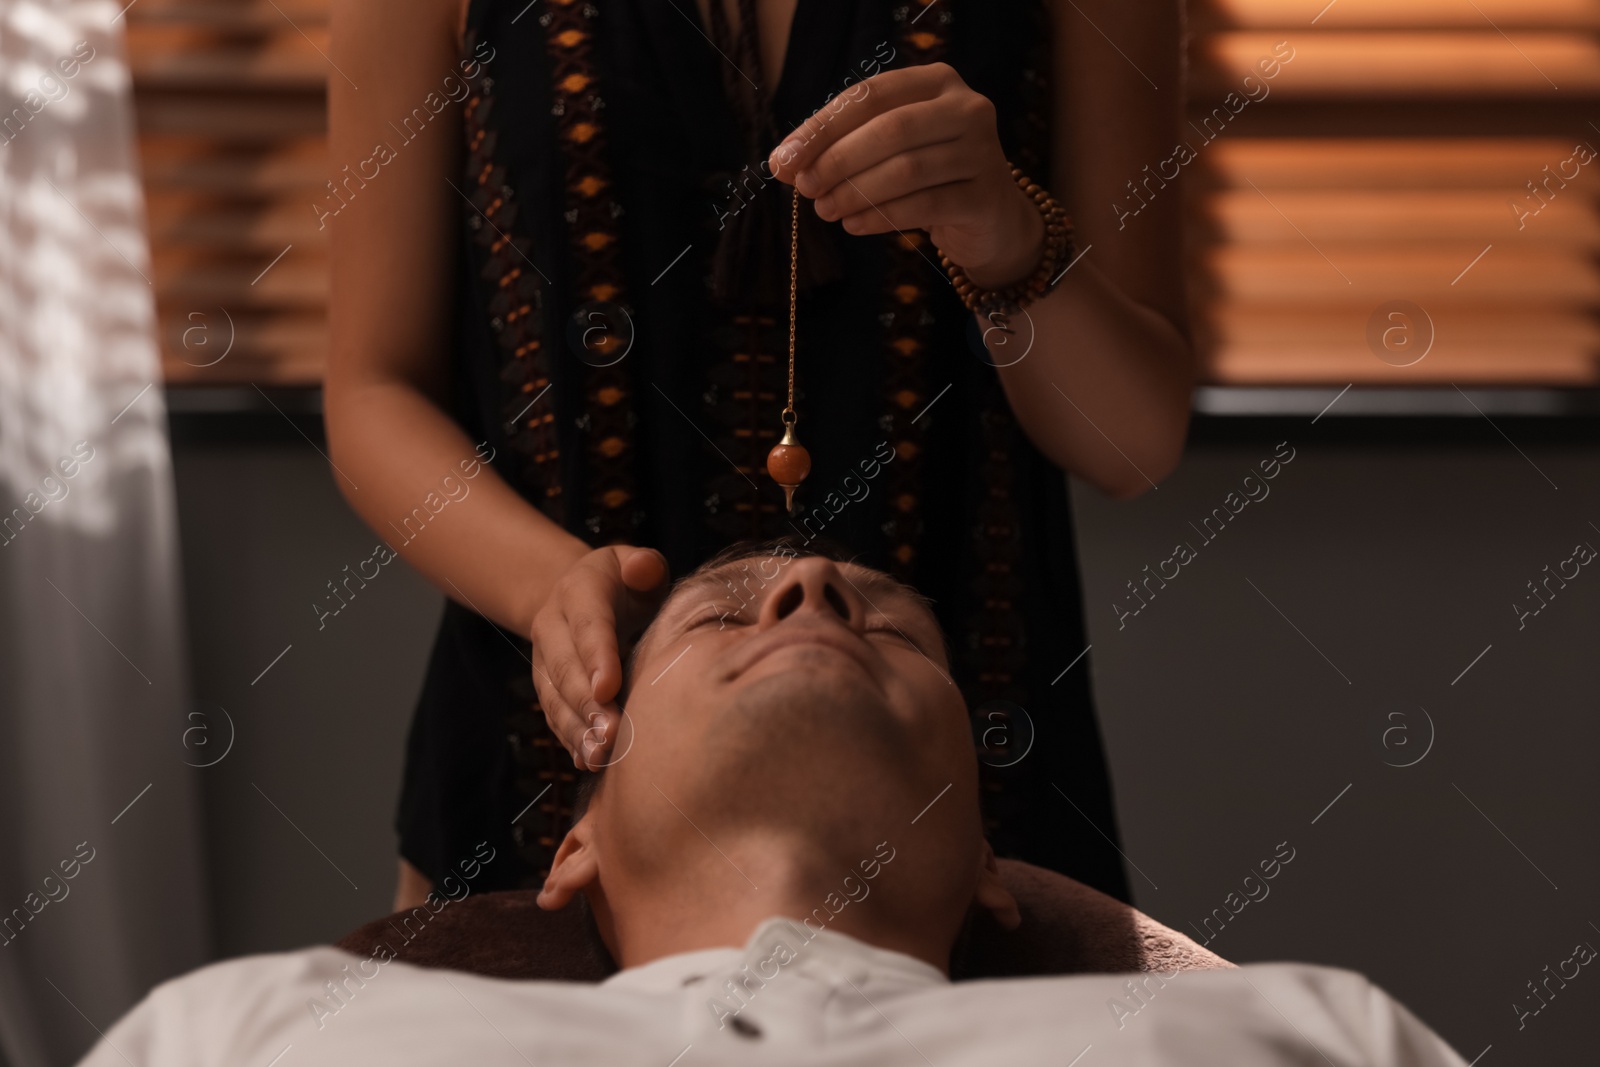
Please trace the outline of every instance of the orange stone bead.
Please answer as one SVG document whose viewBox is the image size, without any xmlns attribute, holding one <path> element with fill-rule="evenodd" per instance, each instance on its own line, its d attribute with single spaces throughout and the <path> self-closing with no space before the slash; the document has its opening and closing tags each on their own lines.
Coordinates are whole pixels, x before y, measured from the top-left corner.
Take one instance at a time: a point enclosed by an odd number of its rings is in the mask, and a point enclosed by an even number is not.
<svg viewBox="0 0 1600 1067">
<path fill-rule="evenodd" d="M 803 446 L 797 444 L 793 445 L 777 444 L 770 450 L 767 460 L 767 471 L 779 485 L 798 485 L 809 475 L 811 464 L 809 453 Z"/>
<path fill-rule="evenodd" d="M 776 483 L 785 490 L 786 506 L 792 512 L 794 491 L 810 472 L 811 460 L 808 452 L 802 445 L 781 443 L 770 449 L 767 460 L 767 471 Z"/>
</svg>

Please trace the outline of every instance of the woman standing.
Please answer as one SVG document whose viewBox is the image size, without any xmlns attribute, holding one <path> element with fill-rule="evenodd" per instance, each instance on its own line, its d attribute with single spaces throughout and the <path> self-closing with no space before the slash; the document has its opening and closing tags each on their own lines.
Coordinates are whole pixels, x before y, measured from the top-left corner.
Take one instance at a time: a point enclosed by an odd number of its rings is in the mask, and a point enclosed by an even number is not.
<svg viewBox="0 0 1600 1067">
<path fill-rule="evenodd" d="M 429 0 L 400 18 L 376 4 L 334 0 L 329 169 L 364 164 L 320 215 L 333 229 L 332 341 L 325 396 L 330 450 L 350 504 L 449 597 L 410 736 L 400 815 L 400 906 L 414 902 L 486 840 L 497 852 L 474 885 L 493 889 L 538 883 L 565 827 L 576 767 L 604 766 L 619 733 L 620 655 L 676 575 L 738 538 L 831 539 L 931 596 L 953 646 L 956 674 L 983 734 L 987 815 L 996 852 L 1051 867 L 1127 900 L 1105 763 L 1089 693 L 1084 634 L 1065 469 L 1117 498 L 1139 494 L 1176 465 L 1186 428 L 1192 376 L 1183 305 L 1178 189 L 1145 185 L 1149 202 L 1136 219 L 1112 207 L 1177 138 L 1180 34 L 1178 0 L 1153 10 L 1095 0 L 515 0 Z M 813 467 L 792 517 L 764 468 L 787 396 L 790 208 L 799 183 L 797 408 Z M 1076 222 L 1074 242 L 1049 221 L 1047 189 Z"/>
</svg>

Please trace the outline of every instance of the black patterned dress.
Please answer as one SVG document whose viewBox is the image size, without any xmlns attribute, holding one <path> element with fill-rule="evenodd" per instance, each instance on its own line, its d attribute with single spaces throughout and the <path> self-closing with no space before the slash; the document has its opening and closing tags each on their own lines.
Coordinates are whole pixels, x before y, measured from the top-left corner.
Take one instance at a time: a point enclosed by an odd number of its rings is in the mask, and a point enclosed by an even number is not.
<svg viewBox="0 0 1600 1067">
<path fill-rule="evenodd" d="M 455 292 L 454 415 L 474 440 L 491 443 L 496 470 L 547 515 L 594 546 L 622 542 L 658 547 L 679 576 L 736 539 L 829 539 L 933 598 L 982 744 L 985 821 L 997 852 L 1055 869 L 1127 900 L 1108 776 L 1089 687 L 1073 526 L 1064 476 L 1019 431 L 982 345 L 923 231 L 856 237 L 802 209 L 797 408 L 814 465 L 793 518 L 763 468 L 785 402 L 789 191 L 756 166 L 783 133 L 878 70 L 944 60 L 996 105 L 1007 158 L 1048 186 L 1049 34 L 1040 0 L 799 0 L 780 82 L 767 92 L 754 49 L 701 22 L 690 0 L 471 0 L 464 55 L 484 57 L 465 104 L 460 243 Z M 541 878 L 568 821 L 574 772 L 564 749 L 549 736 L 530 678 L 527 642 L 453 603 L 447 604 L 411 731 L 398 820 L 401 855 L 436 881 L 487 840 L 503 858 L 485 867 L 481 888 L 514 888 Z"/>
</svg>

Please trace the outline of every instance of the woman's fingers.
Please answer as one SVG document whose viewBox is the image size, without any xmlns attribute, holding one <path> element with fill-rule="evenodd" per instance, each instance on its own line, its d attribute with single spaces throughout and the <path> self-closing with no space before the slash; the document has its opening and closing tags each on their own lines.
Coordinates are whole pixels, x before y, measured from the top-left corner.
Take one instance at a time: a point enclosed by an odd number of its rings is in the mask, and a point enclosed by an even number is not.
<svg viewBox="0 0 1600 1067">
<path fill-rule="evenodd" d="M 959 225 L 971 197 L 965 194 L 965 182 L 954 182 L 917 191 L 881 204 L 874 205 L 845 217 L 840 221 L 849 234 L 860 235 L 929 228 L 942 225 Z"/>
<path fill-rule="evenodd" d="M 619 564 L 621 577 L 625 585 L 635 592 L 646 593 L 663 591 L 668 572 L 667 560 L 659 551 L 647 548 L 635 548 L 622 551 Z"/>
<path fill-rule="evenodd" d="M 587 633 L 577 640 L 579 649 L 593 669 L 593 698 L 606 712 L 620 714 L 612 702 L 620 691 L 623 683 L 619 637 L 631 641 L 635 632 L 643 628 L 660 605 L 668 588 L 668 567 L 664 556 L 652 548 L 618 548 L 619 568 L 622 584 L 615 601 L 615 615 L 610 634 Z M 589 648 L 595 649 L 594 657 L 590 656 Z"/>
<path fill-rule="evenodd" d="M 817 199 L 815 206 L 818 215 L 825 220 L 841 220 L 862 211 L 868 211 L 925 189 L 970 179 L 979 174 L 982 161 L 961 141 L 949 141 L 892 156 L 839 184 Z M 937 219 L 936 224 L 955 220 Z"/>
<path fill-rule="evenodd" d="M 571 620 L 569 631 L 578 664 L 573 684 L 580 691 L 573 703 L 583 724 L 581 736 L 575 740 L 581 762 L 592 768 L 598 758 L 602 757 L 615 732 L 610 726 L 618 712 L 611 700 L 620 688 L 621 668 L 617 639 L 615 616 L 607 604 L 588 605 Z"/>
<path fill-rule="evenodd" d="M 652 549 L 617 546 L 592 552 L 565 577 L 550 606 L 537 618 L 531 635 L 535 648 L 534 680 L 551 729 L 582 771 L 602 767 L 622 718 L 614 700 L 622 684 L 618 624 L 632 627 L 648 618 L 666 592 L 668 571 L 664 555 Z"/>
<path fill-rule="evenodd" d="M 974 155 L 972 145 L 964 136 L 968 129 L 964 116 L 952 106 L 947 96 L 932 100 L 915 102 L 878 116 L 840 138 L 797 175 L 797 188 L 805 195 L 819 199 L 833 192 L 849 189 L 852 182 L 859 184 L 862 174 L 887 161 L 937 145 L 948 145 L 970 156 Z"/>
<path fill-rule="evenodd" d="M 592 685 L 563 616 L 557 616 L 535 628 L 533 638 L 536 650 L 534 683 L 551 730 L 573 758 L 579 769 L 587 769 L 582 758 L 582 741 L 590 725 L 584 710 L 586 704 L 592 704 Z"/>
<path fill-rule="evenodd" d="M 772 173 L 781 180 L 792 183 L 796 174 L 809 166 L 835 142 L 878 116 L 917 101 L 931 99 L 947 88 L 951 77 L 959 78 L 954 69 L 942 62 L 885 71 L 859 83 L 822 106 L 775 148 L 768 158 Z"/>
</svg>

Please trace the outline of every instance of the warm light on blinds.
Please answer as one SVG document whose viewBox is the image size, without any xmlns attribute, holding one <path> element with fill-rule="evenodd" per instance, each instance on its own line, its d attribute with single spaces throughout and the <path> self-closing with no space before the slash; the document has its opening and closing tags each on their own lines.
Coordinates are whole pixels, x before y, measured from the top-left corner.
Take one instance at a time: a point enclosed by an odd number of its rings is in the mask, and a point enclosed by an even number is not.
<svg viewBox="0 0 1600 1067">
<path fill-rule="evenodd" d="M 128 47 L 134 81 L 164 364 L 169 382 L 180 383 L 314 384 L 320 380 L 326 352 L 327 245 L 310 208 L 326 180 L 325 103 L 327 16 L 325 0 L 142 0 L 128 10 Z"/>
<path fill-rule="evenodd" d="M 1191 16 L 1189 212 L 1191 271 L 1198 339 L 1206 379 L 1226 383 L 1425 383 L 1600 385 L 1600 159 L 1600 0 L 1194 0 Z M 311 208 L 328 176 L 325 144 L 326 0 L 140 0 L 127 14 L 166 370 L 172 382 L 316 383 L 326 352 L 327 247 Z M 1420 307 L 1433 340 L 1425 358 L 1412 365 L 1372 349 L 1396 300 Z M 1282 46 L 1294 54 L 1267 82 L 1257 77 L 1259 60 Z M 235 342 L 226 359 L 215 360 L 227 319 Z"/>
<path fill-rule="evenodd" d="M 1191 280 L 1204 377 L 1222 383 L 1600 385 L 1600 160 L 1600 130 L 1588 120 L 1600 114 L 1600 0 L 1313 0 L 1206 0 L 1192 9 L 1190 112 L 1201 144 L 1190 193 Z M 1260 100 L 1251 100 L 1230 123 L 1227 93 L 1247 94 L 1254 63 L 1284 40 L 1294 52 Z"/>
</svg>

